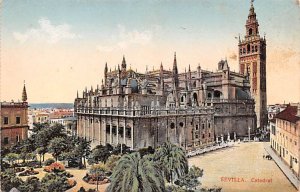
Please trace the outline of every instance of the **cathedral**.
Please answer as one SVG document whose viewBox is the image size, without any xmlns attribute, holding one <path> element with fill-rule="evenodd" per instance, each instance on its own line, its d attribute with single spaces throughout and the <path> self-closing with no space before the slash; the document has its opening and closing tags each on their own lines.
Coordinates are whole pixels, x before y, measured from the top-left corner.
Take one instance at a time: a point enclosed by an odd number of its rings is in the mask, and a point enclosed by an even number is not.
<svg viewBox="0 0 300 192">
<path fill-rule="evenodd" d="M 81 97 L 77 94 L 74 105 L 77 118 L 77 135 L 92 141 L 92 146 L 109 143 L 114 146 L 124 144 L 133 149 L 137 149 L 150 146 L 156 147 L 167 141 L 174 143 L 187 150 L 204 147 L 220 142 L 247 137 L 254 134 L 259 123 L 263 122 L 264 106 L 266 104 L 265 73 L 265 39 L 260 38 L 258 32 L 258 25 L 252 2 L 246 26 L 247 34 L 244 40 L 239 41 L 240 52 L 239 56 L 240 62 L 240 72 L 231 71 L 227 60 L 222 60 L 216 64 L 218 70 L 215 72 L 203 70 L 200 65 L 195 69 L 189 68 L 183 72 L 178 72 L 176 53 L 174 54 L 172 70 L 166 70 L 161 63 L 159 70 L 147 70 L 143 74 L 128 68 L 124 55 L 120 65 L 114 70 L 109 70 L 105 63 L 104 76 L 101 85 L 94 88 L 84 90 Z M 254 81 L 256 88 L 254 92 Z M 250 45 L 250 51 L 247 50 Z"/>
</svg>

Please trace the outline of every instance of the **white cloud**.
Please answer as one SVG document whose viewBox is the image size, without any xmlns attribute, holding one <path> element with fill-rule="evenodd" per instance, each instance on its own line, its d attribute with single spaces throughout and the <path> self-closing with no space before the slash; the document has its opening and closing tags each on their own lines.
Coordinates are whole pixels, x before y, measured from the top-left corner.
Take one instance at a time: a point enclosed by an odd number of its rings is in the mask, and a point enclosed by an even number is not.
<svg viewBox="0 0 300 192">
<path fill-rule="evenodd" d="M 118 35 L 116 36 L 114 36 L 111 38 L 116 40 L 108 45 L 98 45 L 97 48 L 100 51 L 106 52 L 110 52 L 116 50 L 127 48 L 133 45 L 146 45 L 150 43 L 153 37 L 153 33 L 151 30 L 139 31 L 138 30 L 128 31 L 126 29 L 123 25 L 118 25 Z"/>
<path fill-rule="evenodd" d="M 56 43 L 64 39 L 72 39 L 79 38 L 80 36 L 76 34 L 71 32 L 71 26 L 67 24 L 55 25 L 53 25 L 49 19 L 45 18 L 42 18 L 38 20 L 39 27 L 35 28 L 31 28 L 27 29 L 24 33 L 17 32 L 13 32 L 13 35 L 16 40 L 22 43 L 31 40 L 45 42 L 52 44 Z"/>
</svg>

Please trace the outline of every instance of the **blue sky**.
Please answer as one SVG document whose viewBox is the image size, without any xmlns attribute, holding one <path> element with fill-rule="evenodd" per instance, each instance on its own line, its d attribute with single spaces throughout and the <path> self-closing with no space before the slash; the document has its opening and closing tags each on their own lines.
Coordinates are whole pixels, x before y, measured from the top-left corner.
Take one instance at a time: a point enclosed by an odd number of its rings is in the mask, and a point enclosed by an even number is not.
<svg viewBox="0 0 300 192">
<path fill-rule="evenodd" d="M 237 60 L 233 58 L 237 53 L 237 41 L 235 37 L 240 33 L 242 37 L 245 32 L 245 25 L 250 5 L 250 0 L 147 0 L 142 1 L 132 0 L 88 0 L 37 1 L 29 0 L 3 0 L 2 5 L 2 29 L 3 67 L 2 88 L 6 89 L 3 99 L 18 98 L 18 87 L 22 87 L 22 83 L 25 78 L 32 93 L 32 102 L 72 102 L 77 89 L 82 90 L 86 86 L 95 85 L 101 82 L 103 67 L 106 60 L 112 68 L 119 63 L 124 53 L 133 67 L 143 71 L 146 65 L 158 67 L 162 60 L 166 68 L 171 67 L 173 52 L 176 51 L 179 59 L 179 70 L 184 70 L 188 63 L 195 68 L 200 62 L 206 69 L 214 70 L 218 61 L 222 58 L 228 57 L 233 70 L 238 70 Z M 300 29 L 300 7 L 296 0 L 255 0 L 254 5 L 260 25 L 260 35 L 266 33 L 267 43 L 267 57 L 270 92 L 277 93 L 278 86 L 274 86 L 271 82 L 276 82 L 276 78 L 288 78 L 285 83 L 299 80 L 294 73 L 295 69 L 299 69 L 300 41 L 299 33 Z M 67 95 L 46 95 L 38 90 L 47 85 L 51 91 L 68 89 Z M 280 102 L 285 99 L 294 101 L 300 98 L 300 90 L 289 98 L 273 96 L 271 102 Z M 23 74 L 10 80 L 9 72 L 17 70 Z M 283 74 L 277 74 L 280 67 L 286 68 Z M 8 87 L 8 83 L 12 83 L 16 86 Z M 80 82 L 75 81 L 81 76 Z M 287 74 L 291 72 L 293 77 Z M 50 76 L 40 75 L 44 73 Z M 39 83 L 34 79 L 40 79 Z"/>
</svg>

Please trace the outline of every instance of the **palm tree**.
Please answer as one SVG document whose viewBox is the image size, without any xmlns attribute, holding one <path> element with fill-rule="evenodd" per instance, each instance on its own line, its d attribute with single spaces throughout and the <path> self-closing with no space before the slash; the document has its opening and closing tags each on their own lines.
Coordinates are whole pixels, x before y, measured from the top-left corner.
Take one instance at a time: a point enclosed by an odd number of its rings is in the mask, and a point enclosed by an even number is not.
<svg viewBox="0 0 300 192">
<path fill-rule="evenodd" d="M 155 155 L 154 153 L 155 160 L 159 162 L 162 170 L 163 170 L 165 178 L 168 180 L 166 181 L 173 183 L 174 181 L 182 176 L 188 172 L 188 166 L 187 159 L 186 159 L 184 151 L 179 147 L 171 143 L 167 142 L 168 143 L 165 143 L 155 151 Z"/>
<path fill-rule="evenodd" d="M 127 154 L 123 156 L 118 162 L 117 166 L 115 168 L 111 177 L 111 183 L 107 189 L 107 192 L 112 192 L 116 191 L 121 192 L 129 192 L 127 191 L 136 192 L 145 192 L 152 191 L 161 192 L 165 191 L 165 187 L 164 180 L 160 171 L 158 164 L 154 161 L 152 156 L 147 155 L 142 158 L 138 152 L 134 152 L 136 153 Z"/>
</svg>

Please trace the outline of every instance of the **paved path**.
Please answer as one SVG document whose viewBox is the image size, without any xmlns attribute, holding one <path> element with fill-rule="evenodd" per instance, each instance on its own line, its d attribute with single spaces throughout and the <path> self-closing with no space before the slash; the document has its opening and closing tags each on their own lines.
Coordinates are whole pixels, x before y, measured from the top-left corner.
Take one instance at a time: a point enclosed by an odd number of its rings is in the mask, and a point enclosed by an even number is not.
<svg viewBox="0 0 300 192">
<path fill-rule="evenodd" d="M 266 151 L 273 159 L 277 165 L 285 175 L 295 187 L 299 189 L 300 183 L 300 182 L 297 178 L 293 173 L 289 167 L 282 161 L 280 157 L 278 157 L 274 151 L 271 148 L 269 144 L 270 143 L 265 143 L 264 147 Z"/>
<path fill-rule="evenodd" d="M 264 143 L 260 142 L 248 142 L 246 143 L 241 143 L 229 148 L 222 149 L 202 155 L 193 157 L 188 159 L 189 165 L 195 165 L 203 169 L 204 169 L 204 174 L 200 181 L 203 187 L 212 187 L 217 186 L 222 187 L 222 192 L 297 192 L 296 188 L 292 185 L 275 163 L 275 161 L 263 159 L 263 154 L 266 154 L 264 147 Z"/>
<path fill-rule="evenodd" d="M 86 190 L 91 189 L 96 189 L 96 185 L 94 185 L 87 183 L 81 179 L 86 175 L 87 170 L 81 169 L 77 169 L 73 168 L 75 169 L 67 169 L 70 173 L 74 175 L 75 176 L 71 178 L 75 180 L 76 180 L 77 184 L 72 188 L 66 191 L 67 192 L 76 192 L 81 188 L 79 187 L 84 187 Z M 105 190 L 109 184 L 98 185 L 99 192 L 105 192 Z"/>
</svg>

